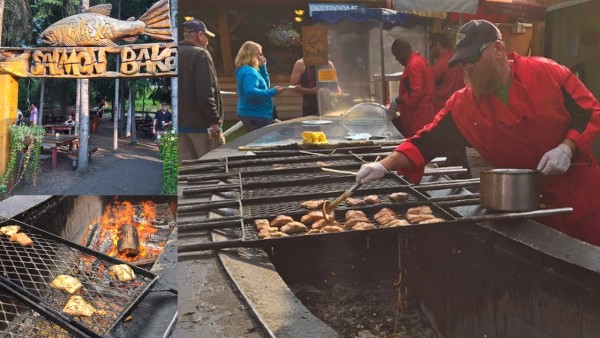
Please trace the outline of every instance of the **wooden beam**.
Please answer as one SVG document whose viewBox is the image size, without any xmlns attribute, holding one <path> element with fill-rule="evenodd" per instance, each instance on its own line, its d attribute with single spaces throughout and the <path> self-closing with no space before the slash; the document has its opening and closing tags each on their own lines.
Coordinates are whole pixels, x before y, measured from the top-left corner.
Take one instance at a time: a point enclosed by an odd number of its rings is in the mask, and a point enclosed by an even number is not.
<svg viewBox="0 0 600 338">
<path fill-rule="evenodd" d="M 7 167 L 10 154 L 10 147 L 9 126 L 12 125 L 16 122 L 17 112 L 18 86 L 18 80 L 10 74 L 0 74 L 0 88 L 2 88 L 2 95 L 0 95 L 0 121 L 2 121 L 0 124 L 0 176 L 3 174 Z M 1 184 L 5 182 L 0 182 Z"/>
<path fill-rule="evenodd" d="M 219 28 L 221 48 L 223 62 L 224 68 L 224 73 L 227 75 L 232 75 L 234 72 L 234 62 L 231 47 L 231 42 L 230 38 L 231 32 L 229 31 L 228 12 L 227 7 L 220 7 L 219 10 L 218 22 Z"/>
<path fill-rule="evenodd" d="M 231 25 L 230 29 L 230 33 L 234 33 L 235 31 L 252 12 L 251 10 L 245 10 L 236 22 Z"/>
</svg>

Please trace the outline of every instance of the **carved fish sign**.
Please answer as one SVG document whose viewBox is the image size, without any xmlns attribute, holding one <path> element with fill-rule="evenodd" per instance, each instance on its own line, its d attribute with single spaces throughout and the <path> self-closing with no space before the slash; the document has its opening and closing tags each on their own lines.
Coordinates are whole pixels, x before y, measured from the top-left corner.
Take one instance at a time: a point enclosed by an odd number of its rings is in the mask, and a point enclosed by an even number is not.
<svg viewBox="0 0 600 338">
<path fill-rule="evenodd" d="M 155 4 L 137 20 L 132 17 L 125 21 L 109 17 L 112 8 L 110 4 L 99 5 L 91 7 L 82 13 L 65 18 L 53 24 L 41 33 L 40 37 L 44 44 L 55 46 L 117 46 L 115 41 L 122 40 L 132 43 L 141 35 L 146 35 L 158 40 L 172 40 L 169 15 L 169 0 L 161 0 Z"/>
</svg>

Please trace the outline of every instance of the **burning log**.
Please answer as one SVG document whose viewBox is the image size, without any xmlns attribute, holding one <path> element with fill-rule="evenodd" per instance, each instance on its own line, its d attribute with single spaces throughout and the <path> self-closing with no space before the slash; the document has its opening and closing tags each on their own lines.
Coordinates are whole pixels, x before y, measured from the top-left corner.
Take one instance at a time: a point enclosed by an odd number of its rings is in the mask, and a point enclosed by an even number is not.
<svg viewBox="0 0 600 338">
<path fill-rule="evenodd" d="M 140 245 L 137 228 L 136 228 L 131 224 L 124 224 L 119 227 L 119 236 L 117 244 L 117 247 L 119 254 L 126 255 L 132 257 L 137 256 L 140 252 L 139 245 Z"/>
</svg>

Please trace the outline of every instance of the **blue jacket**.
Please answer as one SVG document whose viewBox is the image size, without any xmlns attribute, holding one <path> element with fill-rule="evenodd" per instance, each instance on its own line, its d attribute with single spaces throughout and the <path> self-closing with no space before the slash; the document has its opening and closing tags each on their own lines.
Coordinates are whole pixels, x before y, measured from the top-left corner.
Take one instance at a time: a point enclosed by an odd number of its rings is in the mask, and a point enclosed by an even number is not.
<svg viewBox="0 0 600 338">
<path fill-rule="evenodd" d="M 237 93 L 238 97 L 237 110 L 238 116 L 245 117 L 249 117 L 272 118 L 274 105 L 272 97 L 278 93 L 275 88 L 269 89 L 270 83 L 269 75 L 265 65 L 260 66 L 258 71 L 253 67 L 244 65 L 236 69 L 235 73 L 237 84 Z"/>
</svg>

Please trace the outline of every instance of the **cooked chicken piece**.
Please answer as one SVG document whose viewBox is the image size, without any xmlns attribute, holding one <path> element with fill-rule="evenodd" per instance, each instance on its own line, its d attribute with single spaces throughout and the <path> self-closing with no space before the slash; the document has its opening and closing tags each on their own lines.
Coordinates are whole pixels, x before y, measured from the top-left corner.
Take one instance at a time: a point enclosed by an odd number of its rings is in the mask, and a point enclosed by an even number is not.
<svg viewBox="0 0 600 338">
<path fill-rule="evenodd" d="M 387 223 L 390 221 L 398 218 L 398 215 L 391 209 L 387 208 L 383 208 L 373 216 L 378 223 L 383 224 Z"/>
<path fill-rule="evenodd" d="M 256 219 L 254 222 L 256 229 L 260 231 L 261 229 L 270 227 L 270 223 L 269 222 L 267 219 Z"/>
<path fill-rule="evenodd" d="M 379 199 L 378 195 L 369 195 L 367 196 L 366 196 L 362 199 L 368 204 L 375 204 L 380 203 L 380 199 Z"/>
<path fill-rule="evenodd" d="M 315 222 L 324 218 L 323 213 L 322 211 L 313 211 L 301 217 L 301 223 L 307 224 L 311 224 Z"/>
<path fill-rule="evenodd" d="M 306 226 L 303 223 L 294 221 L 286 224 L 280 228 L 280 231 L 287 234 L 292 234 L 296 233 L 305 232 L 308 230 Z"/>
<path fill-rule="evenodd" d="M 336 221 L 329 222 L 326 220 L 324 218 L 313 223 L 311 227 L 313 229 L 320 229 L 326 226 L 340 226 L 340 224 Z"/>
<path fill-rule="evenodd" d="M 411 208 L 408 209 L 406 213 L 407 214 L 414 214 L 412 215 L 419 214 L 432 214 L 432 211 L 430 207 L 425 205 L 426 206 L 419 206 Z"/>
<path fill-rule="evenodd" d="M 396 227 L 401 226 L 410 225 L 410 224 L 407 220 L 403 219 L 396 219 L 380 226 L 381 228 L 385 228 Z"/>
<path fill-rule="evenodd" d="M 19 232 L 21 228 L 20 226 L 16 225 L 10 225 L 6 226 L 0 227 L 0 233 L 10 237 L 11 236 L 14 234 Z"/>
<path fill-rule="evenodd" d="M 320 209 L 326 201 L 327 200 L 310 200 L 308 201 L 303 202 L 299 205 L 303 208 L 314 210 L 315 209 Z"/>
<path fill-rule="evenodd" d="M 340 226 L 329 225 L 327 226 L 326 226 L 321 229 L 320 230 L 321 233 L 329 233 L 344 232 L 344 229 Z"/>
<path fill-rule="evenodd" d="M 78 279 L 68 275 L 58 275 L 50 284 L 51 287 L 59 290 L 64 291 L 70 294 L 76 293 L 82 286 L 81 282 Z"/>
<path fill-rule="evenodd" d="M 283 232 L 279 231 L 278 232 L 270 233 L 270 236 L 266 238 L 276 238 L 285 237 L 289 237 L 289 235 Z"/>
<path fill-rule="evenodd" d="M 290 222 L 294 221 L 292 217 L 284 215 L 278 215 L 271 221 L 270 226 L 273 227 L 280 227 Z"/>
<path fill-rule="evenodd" d="M 10 241 L 15 242 L 16 242 L 22 246 L 29 246 L 33 244 L 33 241 L 24 233 L 16 233 L 10 236 Z"/>
<path fill-rule="evenodd" d="M 265 228 L 266 229 L 261 229 L 258 233 L 258 238 L 265 238 L 270 237 L 271 232 Z"/>
<path fill-rule="evenodd" d="M 63 309 L 63 312 L 76 317 L 89 317 L 98 311 L 94 307 L 85 301 L 81 296 L 74 295 L 70 297 L 70 298 Z"/>
<path fill-rule="evenodd" d="M 388 196 L 391 201 L 396 202 L 404 202 L 408 200 L 409 198 L 409 194 L 405 192 L 395 192 L 397 193 L 393 193 Z"/>
<path fill-rule="evenodd" d="M 411 223 L 419 223 L 423 221 L 430 220 L 436 218 L 435 216 L 428 214 L 406 214 L 406 219 Z"/>
<path fill-rule="evenodd" d="M 352 230 L 365 230 L 374 229 L 375 227 L 372 223 L 364 222 L 359 222 L 352 227 Z"/>
<path fill-rule="evenodd" d="M 370 223 L 371 221 L 366 217 L 358 217 L 358 216 L 350 219 L 345 222 L 345 227 L 348 228 L 352 228 L 355 224 L 363 222 Z"/>
<path fill-rule="evenodd" d="M 355 216 L 367 217 L 366 216 L 366 215 L 363 211 L 359 210 L 348 210 L 345 215 L 345 219 L 347 220 Z"/>
<path fill-rule="evenodd" d="M 434 223 L 445 222 L 445 220 L 441 218 L 433 218 L 431 219 L 425 220 L 418 223 L 419 224 L 427 224 Z"/>
<path fill-rule="evenodd" d="M 321 229 L 313 229 L 315 228 L 311 229 L 305 234 L 309 235 L 321 233 L 320 232 Z"/>
<path fill-rule="evenodd" d="M 363 206 L 367 204 L 364 200 L 356 198 L 347 198 L 345 201 L 346 205 L 351 207 L 356 206 Z"/>
<path fill-rule="evenodd" d="M 389 214 L 385 214 L 376 219 L 376 220 L 380 225 L 384 225 L 388 223 L 398 219 L 398 218 L 393 215 Z"/>
<path fill-rule="evenodd" d="M 134 272 L 129 265 L 125 264 L 117 264 L 119 265 L 114 265 L 109 268 L 110 272 L 117 277 L 118 281 L 121 282 L 125 282 L 130 281 L 136 278 L 136 277 Z"/>
</svg>

